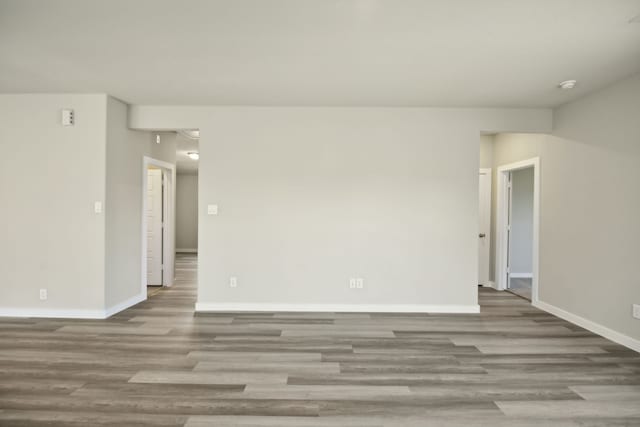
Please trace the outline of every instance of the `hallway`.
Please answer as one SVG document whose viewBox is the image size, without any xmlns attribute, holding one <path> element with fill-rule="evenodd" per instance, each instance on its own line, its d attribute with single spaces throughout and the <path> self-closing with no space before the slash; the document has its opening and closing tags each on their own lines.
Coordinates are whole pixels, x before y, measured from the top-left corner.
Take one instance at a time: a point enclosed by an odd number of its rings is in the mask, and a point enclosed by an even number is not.
<svg viewBox="0 0 640 427">
<path fill-rule="evenodd" d="M 220 313 L 194 316 L 193 308 L 196 297 L 196 255 L 178 256 L 176 285 L 107 320 L 0 319 L 0 425 L 81 425 L 244 426 L 543 426 L 624 426 L 640 424 L 640 355 L 537 309 L 521 298 L 489 289 L 480 289 L 481 315 L 329 313 Z"/>
</svg>

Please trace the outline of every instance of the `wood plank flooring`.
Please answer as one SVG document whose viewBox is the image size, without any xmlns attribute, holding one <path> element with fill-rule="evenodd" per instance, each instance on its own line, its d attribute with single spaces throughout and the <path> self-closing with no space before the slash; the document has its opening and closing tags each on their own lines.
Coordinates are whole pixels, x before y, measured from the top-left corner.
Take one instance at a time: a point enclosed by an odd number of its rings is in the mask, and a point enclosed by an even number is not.
<svg viewBox="0 0 640 427">
<path fill-rule="evenodd" d="M 176 286 L 154 294 L 149 300 L 104 321 L 51 319 L 0 319 L 0 426 L 86 426 L 109 425 L 136 426 L 381 426 L 482 426 L 515 427 L 640 426 L 640 355 L 535 308 L 520 297 L 480 288 L 481 313 L 476 315 L 325 313 L 239 313 L 194 315 L 196 258 L 191 255 L 178 257 Z"/>
<path fill-rule="evenodd" d="M 532 278 L 511 278 L 510 281 L 508 291 L 514 294 L 524 298 L 531 302 L 532 296 Z"/>
</svg>

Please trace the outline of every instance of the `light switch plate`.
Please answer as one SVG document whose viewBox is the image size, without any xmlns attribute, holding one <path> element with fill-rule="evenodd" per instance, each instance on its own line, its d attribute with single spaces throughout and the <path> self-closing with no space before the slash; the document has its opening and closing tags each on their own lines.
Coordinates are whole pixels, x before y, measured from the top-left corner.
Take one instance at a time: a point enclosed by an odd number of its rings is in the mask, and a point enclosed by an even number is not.
<svg viewBox="0 0 640 427">
<path fill-rule="evenodd" d="M 356 280 L 355 278 L 351 278 L 349 281 L 349 286 L 351 289 L 355 289 L 356 287 Z"/>
<path fill-rule="evenodd" d="M 229 284 L 229 286 L 233 288 L 237 287 L 237 277 L 230 277 Z"/>
<path fill-rule="evenodd" d="M 95 202 L 94 203 L 94 211 L 97 215 L 98 214 L 102 213 L 103 210 L 102 203 L 103 202 L 97 201 Z"/>
<path fill-rule="evenodd" d="M 40 288 L 39 295 L 40 300 L 47 300 L 48 295 L 47 294 L 47 289 L 41 289 Z"/>
<path fill-rule="evenodd" d="M 357 278 L 356 281 L 356 288 L 358 289 L 362 289 L 364 285 L 364 280 L 361 278 Z"/>
<path fill-rule="evenodd" d="M 210 215 L 217 215 L 218 213 L 218 206 L 214 204 L 211 204 L 207 206 L 207 214 Z"/>
<path fill-rule="evenodd" d="M 640 304 L 633 304 L 633 317 L 637 319 L 640 319 Z"/>
</svg>

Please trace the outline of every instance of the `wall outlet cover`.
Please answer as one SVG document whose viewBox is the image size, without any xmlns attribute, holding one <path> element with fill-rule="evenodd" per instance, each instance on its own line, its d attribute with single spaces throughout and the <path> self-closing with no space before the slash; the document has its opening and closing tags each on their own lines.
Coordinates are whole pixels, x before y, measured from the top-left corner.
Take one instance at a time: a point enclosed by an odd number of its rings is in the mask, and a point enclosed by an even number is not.
<svg viewBox="0 0 640 427">
<path fill-rule="evenodd" d="M 47 289 L 40 289 L 39 294 L 40 301 L 41 300 L 46 300 L 48 296 L 47 293 Z"/>
<path fill-rule="evenodd" d="M 640 319 L 640 304 L 633 304 L 633 308 L 632 313 L 633 313 L 633 317 L 637 319 Z"/>
</svg>

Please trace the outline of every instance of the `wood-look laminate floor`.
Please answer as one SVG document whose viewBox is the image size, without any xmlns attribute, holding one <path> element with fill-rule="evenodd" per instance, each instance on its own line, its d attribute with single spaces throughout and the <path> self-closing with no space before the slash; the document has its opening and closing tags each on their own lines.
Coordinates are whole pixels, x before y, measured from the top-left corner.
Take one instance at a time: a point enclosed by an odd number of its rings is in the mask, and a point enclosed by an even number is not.
<svg viewBox="0 0 640 427">
<path fill-rule="evenodd" d="M 178 260 L 176 285 L 107 320 L 0 319 L 0 426 L 64 425 L 181 426 L 482 426 L 515 427 L 536 426 L 640 426 L 640 355 L 537 309 L 518 296 L 480 288 L 481 315 L 303 313 L 237 313 L 194 316 L 196 257 L 182 255 Z"/>
<path fill-rule="evenodd" d="M 532 278 L 511 278 L 509 281 L 509 286 L 508 291 L 514 294 L 531 301 L 532 297 Z"/>
</svg>

